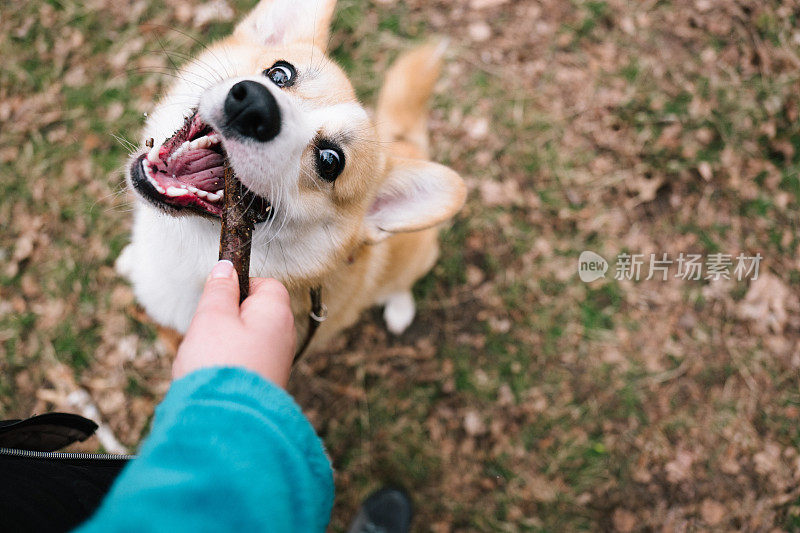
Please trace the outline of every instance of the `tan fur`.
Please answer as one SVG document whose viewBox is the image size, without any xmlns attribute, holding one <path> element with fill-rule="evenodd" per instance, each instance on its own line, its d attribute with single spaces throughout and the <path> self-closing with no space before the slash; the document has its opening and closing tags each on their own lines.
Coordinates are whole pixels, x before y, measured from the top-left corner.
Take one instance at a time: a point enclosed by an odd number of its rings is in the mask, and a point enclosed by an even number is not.
<svg viewBox="0 0 800 533">
<path fill-rule="evenodd" d="M 438 240 L 439 226 L 423 230 L 393 235 L 381 243 L 371 245 L 362 243 L 353 253 L 352 262 L 340 269 L 326 281 L 323 293 L 330 317 L 316 333 L 309 351 L 322 349 L 336 333 L 354 324 L 358 319 L 361 311 L 389 294 L 408 290 L 433 267 L 438 256 Z M 427 160 L 429 149 L 427 122 L 427 108 L 433 88 L 441 70 L 442 48 L 438 42 L 416 48 L 398 59 L 387 74 L 379 97 L 376 112 L 376 128 L 381 141 L 389 144 L 389 152 L 396 156 Z M 295 291 L 293 302 L 308 297 Z M 300 319 L 300 323 L 305 324 L 301 306 Z M 304 338 L 305 330 L 299 334 Z"/>
<path fill-rule="evenodd" d="M 429 147 L 427 125 L 427 108 L 432 91 L 441 71 L 441 61 L 445 43 L 438 42 L 421 46 L 400 57 L 387 73 L 378 101 L 376 115 L 376 124 L 380 138 L 385 142 L 392 142 L 390 149 L 394 155 L 410 158 L 425 159 L 429 157 Z"/>
<path fill-rule="evenodd" d="M 289 288 L 298 331 L 299 345 L 306 336 L 309 308 L 309 288 L 320 284 L 329 317 L 317 330 L 309 351 L 324 349 L 334 335 L 355 323 L 364 309 L 382 301 L 391 294 L 406 291 L 433 266 L 437 258 L 439 224 L 457 212 L 463 204 L 467 190 L 453 172 L 447 177 L 457 190 L 438 219 L 409 225 L 401 233 L 370 232 L 363 222 L 365 213 L 375 199 L 381 184 L 393 170 L 418 168 L 428 156 L 427 109 L 429 99 L 440 71 L 443 47 L 438 42 L 420 47 L 401 57 L 389 71 L 378 101 L 374 126 L 365 123 L 349 147 L 348 164 L 328 195 L 314 179 L 309 157 L 303 156 L 303 176 L 299 184 L 306 204 L 314 208 L 334 210 L 347 229 L 335 235 L 343 243 L 333 258 L 326 262 L 316 275 L 281 279 Z M 312 108 L 357 101 L 349 81 L 340 69 L 323 56 L 328 34 L 328 26 L 335 2 L 331 1 L 321 11 L 311 46 L 306 42 L 297 42 L 287 46 L 254 46 L 252 21 L 269 3 L 263 1 L 230 37 L 211 47 L 211 54 L 236 55 L 242 72 L 228 72 L 230 76 L 249 75 L 280 59 L 294 63 L 320 65 L 314 75 L 290 90 Z M 161 328 L 160 333 L 167 346 L 176 346 L 175 332 Z"/>
</svg>

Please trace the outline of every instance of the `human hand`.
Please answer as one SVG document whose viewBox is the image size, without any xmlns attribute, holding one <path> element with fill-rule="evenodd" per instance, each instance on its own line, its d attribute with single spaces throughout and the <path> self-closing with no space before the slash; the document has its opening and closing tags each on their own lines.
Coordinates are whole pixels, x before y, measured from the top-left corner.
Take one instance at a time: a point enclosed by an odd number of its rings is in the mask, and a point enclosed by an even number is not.
<svg viewBox="0 0 800 533">
<path fill-rule="evenodd" d="M 284 389 L 288 381 L 294 355 L 296 340 L 294 321 L 290 306 L 290 297 L 285 287 L 275 279 L 255 278 L 250 279 L 250 296 L 239 306 L 238 280 L 233 265 L 228 261 L 220 261 L 213 268 L 206 282 L 205 288 L 190 326 L 179 349 L 173 365 L 173 379 L 178 379 L 197 369 L 215 366 L 238 366 L 251 370 Z"/>
</svg>

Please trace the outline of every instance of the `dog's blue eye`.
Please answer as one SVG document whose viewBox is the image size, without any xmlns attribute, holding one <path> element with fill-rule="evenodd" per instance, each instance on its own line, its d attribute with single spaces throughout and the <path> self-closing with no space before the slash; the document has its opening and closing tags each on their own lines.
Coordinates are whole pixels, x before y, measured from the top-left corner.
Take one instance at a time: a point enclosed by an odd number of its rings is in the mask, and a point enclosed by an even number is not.
<svg viewBox="0 0 800 533">
<path fill-rule="evenodd" d="M 269 78 L 275 84 L 280 87 L 287 87 L 293 85 L 296 75 L 296 70 L 292 65 L 284 61 L 278 61 L 271 67 L 263 72 L 265 76 Z"/>
<path fill-rule="evenodd" d="M 326 143 L 317 147 L 316 151 L 317 157 L 316 165 L 319 176 L 327 181 L 334 181 L 342 171 L 344 166 L 344 155 L 340 149 L 331 143 Z"/>
</svg>

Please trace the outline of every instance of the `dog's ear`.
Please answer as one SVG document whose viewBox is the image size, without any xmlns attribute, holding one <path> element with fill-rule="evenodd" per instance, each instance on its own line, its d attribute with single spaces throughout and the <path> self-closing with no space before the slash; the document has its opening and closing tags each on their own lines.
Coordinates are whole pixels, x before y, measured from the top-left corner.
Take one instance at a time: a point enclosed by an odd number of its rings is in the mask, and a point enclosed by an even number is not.
<svg viewBox="0 0 800 533">
<path fill-rule="evenodd" d="M 466 188 L 464 182 L 456 172 L 442 165 L 427 161 L 394 157 L 389 160 L 388 173 L 368 211 L 365 218 L 367 237 L 368 242 L 379 242 L 394 233 L 416 231 L 428 228 L 445 221 L 455 215 L 463 206 L 466 196 Z"/>
<path fill-rule="evenodd" d="M 235 29 L 234 35 L 244 40 L 263 45 L 282 45 L 294 43 L 312 43 L 324 51 L 328 45 L 329 27 L 337 0 L 262 0 Z"/>
</svg>

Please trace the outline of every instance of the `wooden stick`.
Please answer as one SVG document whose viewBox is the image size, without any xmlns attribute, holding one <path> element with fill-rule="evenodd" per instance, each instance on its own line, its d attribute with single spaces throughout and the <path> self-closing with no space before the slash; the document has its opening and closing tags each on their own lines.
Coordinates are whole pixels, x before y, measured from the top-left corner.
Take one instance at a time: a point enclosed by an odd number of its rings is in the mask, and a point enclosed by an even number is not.
<svg viewBox="0 0 800 533">
<path fill-rule="evenodd" d="M 226 164 L 224 175 L 224 205 L 220 240 L 219 259 L 225 259 L 232 262 L 238 274 L 240 298 L 240 303 L 249 295 L 249 272 L 251 245 L 254 226 L 254 219 L 248 211 L 249 203 L 241 183 L 234 175 L 232 168 Z"/>
</svg>

